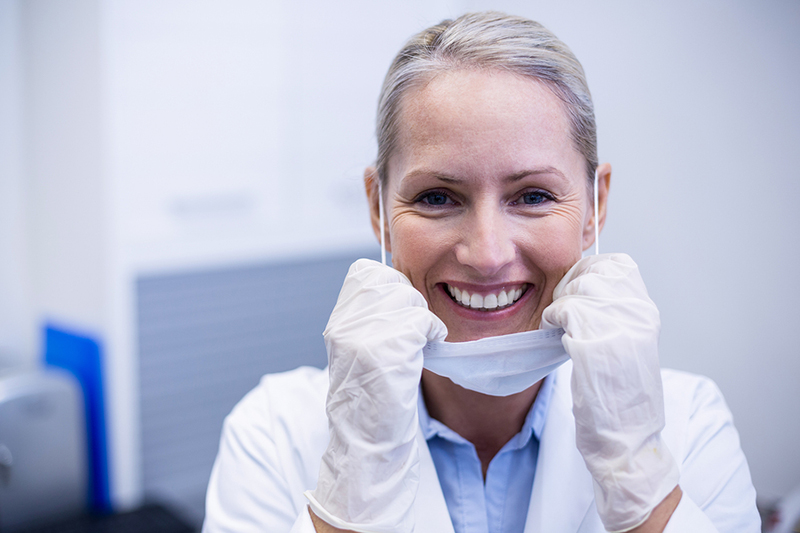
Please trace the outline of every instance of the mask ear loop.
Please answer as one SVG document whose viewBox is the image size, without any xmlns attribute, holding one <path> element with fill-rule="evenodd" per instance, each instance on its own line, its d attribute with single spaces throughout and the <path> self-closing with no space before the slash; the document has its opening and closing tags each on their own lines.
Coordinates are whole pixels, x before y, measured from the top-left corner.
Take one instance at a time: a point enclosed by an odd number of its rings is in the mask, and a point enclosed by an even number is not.
<svg viewBox="0 0 800 533">
<path fill-rule="evenodd" d="M 595 219 L 594 223 L 595 237 L 595 255 L 599 255 L 599 204 L 598 181 L 598 173 L 596 168 L 594 176 L 594 185 L 593 187 L 594 191 L 593 195 L 594 199 L 594 215 Z"/>
<path fill-rule="evenodd" d="M 380 233 L 381 261 L 383 265 L 386 265 L 385 233 L 384 226 L 384 210 L 382 194 L 382 187 L 381 182 L 379 177 L 378 183 L 379 187 L 379 213 Z"/>
</svg>

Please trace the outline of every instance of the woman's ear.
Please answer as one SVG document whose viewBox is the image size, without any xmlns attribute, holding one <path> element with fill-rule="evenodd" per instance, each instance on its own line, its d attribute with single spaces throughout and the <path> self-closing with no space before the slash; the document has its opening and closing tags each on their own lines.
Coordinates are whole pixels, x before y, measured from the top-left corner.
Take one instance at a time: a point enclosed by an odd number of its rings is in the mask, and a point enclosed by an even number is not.
<svg viewBox="0 0 800 533">
<path fill-rule="evenodd" d="M 593 197 L 594 191 L 592 191 L 592 196 L 590 202 L 592 216 L 588 218 L 583 231 L 583 250 L 587 249 L 593 245 L 595 240 L 595 223 L 599 224 L 598 231 L 601 231 L 605 223 L 607 211 L 607 204 L 612 170 L 610 163 L 604 163 L 597 168 L 598 206 L 598 213 L 594 213 L 594 202 Z"/>
<path fill-rule="evenodd" d="M 380 228 L 380 203 L 379 196 L 381 191 L 379 184 L 377 171 L 375 167 L 367 167 L 364 173 L 364 182 L 370 214 L 370 218 L 374 233 L 379 243 L 381 231 L 385 231 L 385 244 L 387 253 L 391 253 L 391 248 L 389 236 L 389 232 L 384 228 Z M 388 222 L 385 221 L 384 225 L 388 227 Z"/>
</svg>

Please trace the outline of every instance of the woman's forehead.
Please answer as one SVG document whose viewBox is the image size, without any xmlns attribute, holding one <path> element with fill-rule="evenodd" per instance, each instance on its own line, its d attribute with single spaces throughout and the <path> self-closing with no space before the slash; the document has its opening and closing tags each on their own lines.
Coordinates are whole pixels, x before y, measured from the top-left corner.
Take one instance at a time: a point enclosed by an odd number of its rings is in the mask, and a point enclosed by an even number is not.
<svg viewBox="0 0 800 533">
<path fill-rule="evenodd" d="M 544 83 L 508 72 L 495 70 L 458 70 L 440 73 L 427 83 L 407 93 L 402 103 L 397 132 L 397 147 L 391 158 L 402 166 L 424 164 L 436 166 L 444 165 L 457 172 L 460 167 L 473 169 L 500 164 L 499 172 L 514 173 L 516 166 L 557 166 L 567 173 L 576 161 L 580 164 L 582 158 L 574 146 L 570 132 L 570 123 L 561 101 Z"/>
</svg>

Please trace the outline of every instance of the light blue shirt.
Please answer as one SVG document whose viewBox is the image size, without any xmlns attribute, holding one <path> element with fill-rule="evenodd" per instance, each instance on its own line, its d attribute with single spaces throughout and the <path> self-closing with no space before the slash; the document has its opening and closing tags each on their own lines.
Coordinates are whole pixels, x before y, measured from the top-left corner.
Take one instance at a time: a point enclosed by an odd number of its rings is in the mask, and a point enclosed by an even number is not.
<svg viewBox="0 0 800 533">
<path fill-rule="evenodd" d="M 419 412 L 421 430 L 427 441 L 453 525 L 456 533 L 523 533 L 530 501 L 539 448 L 539 442 L 544 425 L 553 388 L 552 373 L 544 381 L 519 433 L 510 439 L 490 462 L 484 484 L 480 461 L 474 445 L 440 422 L 430 417 L 420 393 Z"/>
</svg>

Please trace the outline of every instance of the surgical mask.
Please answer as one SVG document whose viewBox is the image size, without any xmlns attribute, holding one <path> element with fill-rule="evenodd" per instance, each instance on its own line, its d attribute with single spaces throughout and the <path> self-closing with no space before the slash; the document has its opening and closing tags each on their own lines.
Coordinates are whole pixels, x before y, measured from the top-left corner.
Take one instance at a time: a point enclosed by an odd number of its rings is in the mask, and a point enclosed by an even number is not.
<svg viewBox="0 0 800 533">
<path fill-rule="evenodd" d="M 569 359 L 561 341 L 563 329 L 530 331 L 480 339 L 475 341 L 451 343 L 443 341 L 430 342 L 423 348 L 424 368 L 438 375 L 442 376 L 467 389 L 493 396 L 507 396 L 527 389 L 545 377 Z M 598 174 L 595 170 L 593 189 L 593 199 L 595 218 L 595 254 L 599 254 L 598 195 Z M 381 185 L 379 181 L 379 210 L 381 253 L 382 263 L 386 265 L 384 227 L 384 210 Z"/>
<path fill-rule="evenodd" d="M 423 348 L 424 368 L 436 374 L 447 378 L 466 389 L 493 396 L 507 396 L 527 389 L 542 379 L 569 359 L 561 341 L 564 329 L 547 329 L 530 331 L 480 339 L 473 341 L 452 343 L 442 341 L 429 343 Z"/>
</svg>

